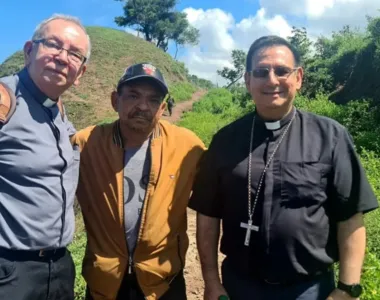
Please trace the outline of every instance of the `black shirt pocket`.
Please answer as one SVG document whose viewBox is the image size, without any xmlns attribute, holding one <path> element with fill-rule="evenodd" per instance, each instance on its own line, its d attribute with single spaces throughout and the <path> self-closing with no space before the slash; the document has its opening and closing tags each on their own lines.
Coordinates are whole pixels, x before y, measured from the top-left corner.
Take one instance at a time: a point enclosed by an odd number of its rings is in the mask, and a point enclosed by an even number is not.
<svg viewBox="0 0 380 300">
<path fill-rule="evenodd" d="M 325 200 L 325 193 L 324 188 L 325 184 L 324 180 L 324 176 L 326 165 L 318 162 L 281 162 L 281 198 L 284 205 L 290 208 L 296 208 L 315 205 Z"/>
</svg>

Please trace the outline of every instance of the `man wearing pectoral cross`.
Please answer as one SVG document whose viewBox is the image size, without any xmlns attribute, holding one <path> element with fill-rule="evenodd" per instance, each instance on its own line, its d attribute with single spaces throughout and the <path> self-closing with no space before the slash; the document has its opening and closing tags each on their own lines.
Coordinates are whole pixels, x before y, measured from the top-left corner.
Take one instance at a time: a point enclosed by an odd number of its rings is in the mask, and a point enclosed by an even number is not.
<svg viewBox="0 0 380 300">
<path fill-rule="evenodd" d="M 301 88 L 303 75 L 299 53 L 285 40 L 276 36 L 266 36 L 255 41 L 248 52 L 245 77 L 246 86 L 255 102 L 255 111 L 222 128 L 213 138 L 208 150 L 202 159 L 189 206 L 197 212 L 197 243 L 205 286 L 205 300 L 217 300 L 220 295 L 227 295 L 233 300 L 247 299 L 264 300 L 342 300 L 357 299 L 361 293 L 360 279 L 365 250 L 366 235 L 363 220 L 363 214 L 375 209 L 378 204 L 353 145 L 351 137 L 345 128 L 334 120 L 296 109 L 293 104 L 297 91 Z M 226 256 L 222 265 L 222 283 L 219 277 L 217 259 L 220 222 L 224 225 L 220 251 Z M 334 281 L 333 263 L 339 261 L 339 282 Z"/>
</svg>

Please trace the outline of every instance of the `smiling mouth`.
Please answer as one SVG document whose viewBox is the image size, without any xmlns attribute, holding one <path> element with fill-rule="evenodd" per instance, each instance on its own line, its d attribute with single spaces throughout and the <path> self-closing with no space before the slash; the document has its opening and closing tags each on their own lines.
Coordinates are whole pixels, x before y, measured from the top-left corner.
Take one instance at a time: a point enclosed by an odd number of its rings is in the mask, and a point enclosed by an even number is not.
<svg viewBox="0 0 380 300">
<path fill-rule="evenodd" d="M 280 91 L 277 91 L 279 92 L 263 92 L 263 94 L 268 95 L 278 95 L 284 92 Z"/>
</svg>

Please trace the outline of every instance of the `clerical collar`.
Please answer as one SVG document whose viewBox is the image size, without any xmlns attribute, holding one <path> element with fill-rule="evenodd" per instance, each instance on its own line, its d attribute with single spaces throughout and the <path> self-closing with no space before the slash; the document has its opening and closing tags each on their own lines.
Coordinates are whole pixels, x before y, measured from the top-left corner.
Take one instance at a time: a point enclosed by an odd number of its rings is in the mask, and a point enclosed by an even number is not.
<svg viewBox="0 0 380 300">
<path fill-rule="evenodd" d="M 36 85 L 31 78 L 27 69 L 28 68 L 23 68 L 18 74 L 20 80 L 25 87 L 35 100 L 42 104 L 44 106 L 49 108 L 52 107 L 57 104 L 57 102 L 51 99 L 44 94 Z"/>
<path fill-rule="evenodd" d="M 288 123 L 289 123 L 296 111 L 295 107 L 293 106 L 292 110 L 286 116 L 280 120 L 274 121 L 267 121 L 263 119 L 256 113 L 256 118 L 257 122 L 264 124 L 267 130 L 273 131 L 277 130 L 281 128 Z"/>
</svg>

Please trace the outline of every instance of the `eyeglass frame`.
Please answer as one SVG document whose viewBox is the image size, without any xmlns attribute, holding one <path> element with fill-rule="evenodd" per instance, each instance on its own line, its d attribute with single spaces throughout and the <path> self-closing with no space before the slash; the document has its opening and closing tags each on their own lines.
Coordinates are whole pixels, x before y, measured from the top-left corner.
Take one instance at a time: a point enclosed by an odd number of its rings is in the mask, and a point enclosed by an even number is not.
<svg viewBox="0 0 380 300">
<path fill-rule="evenodd" d="M 274 71 L 274 75 L 275 75 L 277 79 L 287 79 L 296 71 L 300 69 L 300 67 L 292 68 L 287 67 L 283 66 L 277 66 L 289 70 L 289 73 L 285 76 L 278 76 L 275 72 L 274 69 L 277 67 L 259 67 L 249 71 L 246 72 L 251 76 L 256 79 L 268 79 L 271 70 L 273 70 Z M 253 75 L 253 73 L 255 69 L 264 69 L 268 70 L 268 75 L 264 77 L 258 77 Z"/>
<path fill-rule="evenodd" d="M 81 56 L 82 57 L 82 61 L 80 64 L 80 66 L 84 65 L 87 60 L 87 57 L 82 54 L 78 52 L 74 52 L 70 50 L 63 47 L 59 46 L 60 49 L 55 49 L 59 52 L 55 55 L 59 55 L 64 49 L 67 53 L 68 55 L 68 58 L 70 61 L 72 63 L 69 57 L 69 54 L 76 54 Z M 33 43 L 38 44 L 42 43 L 42 45 L 46 47 L 46 41 L 50 40 L 46 38 L 41 38 L 43 39 L 32 40 Z"/>
</svg>

